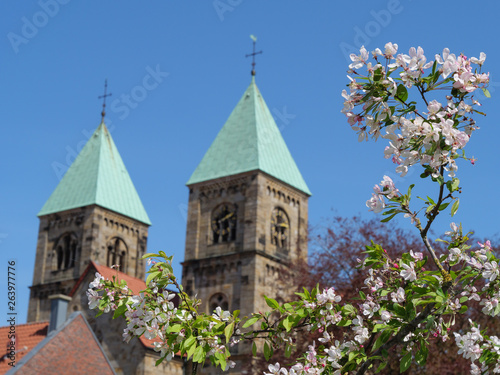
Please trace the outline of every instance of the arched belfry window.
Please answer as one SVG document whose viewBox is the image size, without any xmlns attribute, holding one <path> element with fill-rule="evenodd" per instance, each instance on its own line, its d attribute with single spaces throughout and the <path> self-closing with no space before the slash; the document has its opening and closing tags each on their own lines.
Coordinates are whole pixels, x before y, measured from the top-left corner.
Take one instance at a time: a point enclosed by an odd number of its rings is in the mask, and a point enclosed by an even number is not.
<svg viewBox="0 0 500 375">
<path fill-rule="evenodd" d="M 234 241 L 236 237 L 237 217 L 236 206 L 228 203 L 224 203 L 216 207 L 212 214 L 211 226 L 213 242 L 214 244 Z"/>
<path fill-rule="evenodd" d="M 278 248 L 286 249 L 289 245 L 290 227 L 288 216 L 284 210 L 278 207 L 273 210 L 271 217 L 271 244 L 275 245 Z"/>
<path fill-rule="evenodd" d="M 55 270 L 62 270 L 74 267 L 76 262 L 78 243 L 76 236 L 72 233 L 66 233 L 61 236 L 56 243 L 54 255 L 53 268 Z"/>
<path fill-rule="evenodd" d="M 230 310 L 229 309 L 228 300 L 226 296 L 224 294 L 220 293 L 215 293 L 209 300 L 209 312 L 212 313 L 217 309 L 215 308 L 219 307 L 224 311 Z"/>
<path fill-rule="evenodd" d="M 115 265 L 119 265 L 119 269 L 124 273 L 126 269 L 127 255 L 127 247 L 125 243 L 121 238 L 115 237 L 110 240 L 107 247 L 107 266 L 110 267 Z"/>
</svg>

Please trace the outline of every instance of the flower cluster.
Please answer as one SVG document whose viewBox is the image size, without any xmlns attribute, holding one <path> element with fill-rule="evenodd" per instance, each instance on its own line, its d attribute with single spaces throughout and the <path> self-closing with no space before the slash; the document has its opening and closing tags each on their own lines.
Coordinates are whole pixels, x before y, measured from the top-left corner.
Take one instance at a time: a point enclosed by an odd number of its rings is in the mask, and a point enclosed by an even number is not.
<svg viewBox="0 0 500 375">
<path fill-rule="evenodd" d="M 481 53 L 480 58 L 468 58 L 463 55 L 456 56 L 444 48 L 442 56 L 436 54 L 436 60 L 428 62 L 421 47 L 410 49 L 409 54 L 397 54 L 398 44 L 387 43 L 383 53 L 379 48 L 372 52 L 374 63 L 369 61 L 370 55 L 363 46 L 358 56 L 352 54 L 349 73 L 359 76 L 350 78 L 349 91 L 343 90 L 344 104 L 343 112 L 354 130 L 358 132 L 360 141 L 368 138 L 369 134 L 375 139 L 381 137 L 390 141 L 383 154 L 398 165 L 396 171 L 404 176 L 411 165 L 418 164 L 428 167 L 435 178 L 439 172 L 441 166 L 445 167 L 450 177 L 454 176 L 457 169 L 456 158 L 467 143 L 475 126 L 475 121 L 470 117 L 474 112 L 481 113 L 473 108 L 481 105 L 469 95 L 479 88 L 485 89 L 489 81 L 489 75 L 479 72 L 487 55 Z M 425 94 L 433 90 L 446 88 L 446 84 L 451 84 L 451 93 L 444 98 L 444 103 L 436 100 L 427 101 Z M 408 89 L 416 85 L 421 98 L 425 102 L 427 112 L 419 112 L 416 108 L 416 101 L 409 101 Z M 367 75 L 361 75 L 359 71 L 362 67 L 366 67 Z M 399 72 L 399 78 L 390 77 Z M 431 69 L 428 75 L 424 76 L 427 69 Z M 479 66 L 479 71 L 474 66 Z"/>
<path fill-rule="evenodd" d="M 367 207 L 369 207 L 370 211 L 377 213 L 381 212 L 386 206 L 385 202 L 385 198 L 390 199 L 396 198 L 400 195 L 399 192 L 391 178 L 387 176 L 384 176 L 380 184 L 374 186 L 374 192 L 371 199 L 366 202 Z"/>
<path fill-rule="evenodd" d="M 473 322 L 471 322 L 472 327 L 470 332 L 463 335 L 455 332 L 454 334 L 456 343 L 459 349 L 458 354 L 471 361 L 471 374 L 475 375 L 484 374 L 488 374 L 490 369 L 494 373 L 500 373 L 500 362 L 497 362 L 493 365 L 487 361 L 481 361 L 480 359 L 485 353 L 487 357 L 497 357 L 500 353 L 500 340 L 497 336 L 483 337 L 479 328 L 479 326 L 475 326 Z M 480 368 L 476 363 L 477 360 L 482 363 Z"/>
<path fill-rule="evenodd" d="M 97 272 L 95 279 L 90 283 L 87 293 L 90 309 L 99 309 L 99 314 L 114 311 L 114 317 L 123 315 L 128 323 L 122 335 L 125 342 L 129 342 L 132 338 L 142 336 L 153 341 L 155 351 L 160 352 L 161 359 L 171 360 L 176 353 L 188 353 L 196 362 L 203 363 L 207 357 L 212 357 L 215 364 L 219 365 L 224 369 L 234 368 L 235 362 L 227 360 L 229 356 L 228 346 L 233 345 L 238 342 L 237 338 L 231 337 L 233 333 L 240 334 L 239 330 L 225 331 L 226 323 L 234 326 L 235 317 L 228 311 L 224 311 L 218 306 L 211 316 L 202 315 L 197 313 L 196 308 L 199 302 L 191 300 L 182 292 L 175 293 L 166 288 L 169 286 L 181 289 L 172 274 L 171 259 L 161 252 L 158 254 L 147 254 L 147 258 L 156 255 L 164 258 L 163 262 L 152 261 L 153 266 L 149 272 L 147 289 L 136 295 L 131 295 L 129 290 L 125 284 L 116 280 L 106 280 Z M 177 306 L 174 302 L 177 297 L 182 300 Z"/>
</svg>

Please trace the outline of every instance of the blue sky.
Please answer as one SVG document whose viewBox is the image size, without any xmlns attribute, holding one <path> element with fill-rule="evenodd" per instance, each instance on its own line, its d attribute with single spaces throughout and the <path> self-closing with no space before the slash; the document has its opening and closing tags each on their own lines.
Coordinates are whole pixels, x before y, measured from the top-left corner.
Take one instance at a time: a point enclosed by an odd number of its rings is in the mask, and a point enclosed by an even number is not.
<svg viewBox="0 0 500 375">
<path fill-rule="evenodd" d="M 180 276 L 179 262 L 183 259 L 188 191 L 185 184 L 250 82 L 250 60 L 245 58 L 252 48 L 250 34 L 256 35 L 263 54 L 258 56 L 256 81 L 296 162 L 313 194 L 309 206 L 310 225 L 320 227 L 334 214 L 349 216 L 361 213 L 369 218 L 365 204 L 374 186 L 386 174 L 395 177 L 394 166 L 383 158 L 384 143 L 360 143 L 340 112 L 342 105 L 341 90 L 346 86 L 347 54 L 364 44 L 370 51 L 390 41 L 399 44 L 400 51 L 407 53 L 409 47 L 421 45 L 429 59 L 447 47 L 453 52 L 479 57 L 481 50 L 487 54 L 485 69 L 491 72 L 491 99 L 482 100 L 487 117 L 477 119 L 482 129 L 475 133 L 468 147 L 468 154 L 479 159 L 475 166 L 462 162 L 458 174 L 463 186 L 460 209 L 454 220 L 463 222 L 465 228 L 474 229 L 482 236 L 492 236 L 499 231 L 497 214 L 500 204 L 495 198 L 499 183 L 499 158 L 496 145 L 500 137 L 496 113 L 500 88 L 498 28 L 499 3 L 493 1 L 481 2 L 471 8 L 471 2 L 395 0 L 343 2 L 331 1 L 302 1 L 224 0 L 197 2 L 165 1 L 99 1 L 55 0 L 25 1 L 5 0 L 0 3 L 0 92 L 2 135 L 0 142 L 1 169 L 0 266 L 6 274 L 8 259 L 17 259 L 17 295 L 19 322 L 25 321 L 29 291 L 32 279 L 38 229 L 37 214 L 80 149 L 99 124 L 104 79 L 107 78 L 112 97 L 108 101 L 107 122 L 115 142 L 153 224 L 149 233 L 149 251 L 162 250 L 175 255 L 176 273 Z M 400 190 L 419 180 L 416 172 L 395 180 Z M 444 214 L 436 226 L 438 232 L 445 230 L 451 220 Z M 0 289 L 6 291 L 6 279 L 1 278 Z"/>
</svg>

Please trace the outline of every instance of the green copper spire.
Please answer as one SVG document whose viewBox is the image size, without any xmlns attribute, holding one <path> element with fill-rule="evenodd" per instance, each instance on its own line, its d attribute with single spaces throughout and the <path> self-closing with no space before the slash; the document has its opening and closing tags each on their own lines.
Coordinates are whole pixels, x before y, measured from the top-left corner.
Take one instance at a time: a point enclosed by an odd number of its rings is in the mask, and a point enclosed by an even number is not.
<svg viewBox="0 0 500 375">
<path fill-rule="evenodd" d="M 309 195 L 311 194 L 287 147 L 275 122 L 255 83 L 255 77 L 252 77 L 252 81 L 207 152 L 187 183 L 187 185 L 233 175 L 249 171 L 260 170 L 284 182 Z"/>
<path fill-rule="evenodd" d="M 103 121 L 81 151 L 37 216 L 40 216 L 71 209 L 95 204 L 151 226 L 150 221 L 121 158 L 108 130 Z"/>
</svg>

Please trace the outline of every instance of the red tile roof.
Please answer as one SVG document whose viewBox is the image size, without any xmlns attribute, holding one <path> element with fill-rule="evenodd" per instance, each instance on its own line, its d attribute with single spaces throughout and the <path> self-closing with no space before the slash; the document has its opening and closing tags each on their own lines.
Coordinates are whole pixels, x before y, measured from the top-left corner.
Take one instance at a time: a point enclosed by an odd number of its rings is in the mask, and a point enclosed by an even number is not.
<svg viewBox="0 0 500 375">
<path fill-rule="evenodd" d="M 110 268 L 91 261 L 90 263 L 79 279 L 76 283 L 69 295 L 72 297 L 76 290 L 78 288 L 92 268 L 97 272 L 98 272 L 106 279 L 110 280 L 114 277 L 117 277 L 118 280 L 125 280 L 129 288 L 133 293 L 137 294 L 142 290 L 146 289 L 146 285 L 145 281 L 128 275 L 122 272 L 115 269 Z M 85 288 L 89 288 L 86 285 Z"/>
<path fill-rule="evenodd" d="M 90 327 L 81 313 L 74 313 L 64 325 L 49 335 L 46 340 L 42 342 L 26 356 L 18 369 L 24 375 L 37 375 L 41 374 L 62 375 L 70 374 L 75 375 L 93 374 L 112 375 L 115 373 Z"/>
<path fill-rule="evenodd" d="M 15 325 L 16 349 L 16 364 L 30 351 L 44 339 L 47 335 L 49 322 L 35 322 L 33 323 Z M 1 356 L 0 361 L 0 374 L 4 374 L 12 368 L 8 363 L 11 360 L 7 357 L 11 339 L 9 339 L 10 326 L 0 327 L 0 337 L 4 345 L 0 353 Z"/>
</svg>

